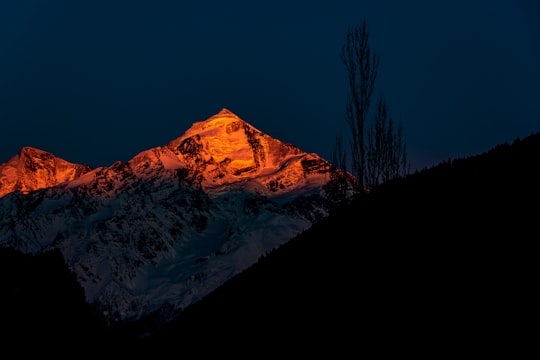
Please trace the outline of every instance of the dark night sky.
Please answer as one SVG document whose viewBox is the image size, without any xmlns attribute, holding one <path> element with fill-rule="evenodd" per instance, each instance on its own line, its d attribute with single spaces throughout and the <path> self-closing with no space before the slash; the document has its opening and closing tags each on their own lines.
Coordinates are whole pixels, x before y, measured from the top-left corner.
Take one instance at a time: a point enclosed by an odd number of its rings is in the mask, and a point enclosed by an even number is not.
<svg viewBox="0 0 540 360">
<path fill-rule="evenodd" d="M 126 161 L 141 151 L 165 144 L 184 133 L 193 122 L 205 120 L 225 107 L 265 133 L 331 160 L 337 131 L 346 132 L 345 105 L 348 92 L 345 67 L 338 56 L 348 28 L 366 19 L 372 48 L 381 58 L 375 96 L 385 95 L 392 118 L 402 121 L 412 170 L 434 165 L 444 160 L 481 153 L 499 144 L 540 131 L 540 4 L 537 0 L 371 1 L 193 1 L 9 0 L 0 2 L 0 163 L 7 161 L 24 146 L 33 146 L 53 153 L 69 161 L 94 166 L 108 166 L 117 160 Z"/>
</svg>

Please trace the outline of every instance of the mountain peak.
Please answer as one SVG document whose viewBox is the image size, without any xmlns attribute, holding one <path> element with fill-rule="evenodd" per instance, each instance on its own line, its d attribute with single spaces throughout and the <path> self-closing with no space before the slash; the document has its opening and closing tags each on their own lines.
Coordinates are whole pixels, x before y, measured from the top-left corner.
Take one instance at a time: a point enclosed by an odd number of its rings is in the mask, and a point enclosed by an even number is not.
<svg viewBox="0 0 540 360">
<path fill-rule="evenodd" d="M 193 128 L 201 128 L 205 129 L 217 127 L 237 127 L 240 125 L 248 125 L 253 128 L 253 126 L 249 124 L 234 113 L 226 108 L 222 108 L 219 112 L 211 116 L 203 121 L 197 122 L 193 124 Z"/>
<path fill-rule="evenodd" d="M 20 191 L 23 193 L 28 193 L 32 191 L 57 185 L 57 184 L 72 180 L 87 172 L 91 171 L 90 167 L 86 165 L 75 164 L 60 158 L 49 152 L 28 146 L 24 146 L 15 157 L 14 155 L 8 162 L 0 165 L 0 197 L 14 191 Z"/>
<path fill-rule="evenodd" d="M 30 146 L 25 146 L 20 150 L 19 154 L 23 154 L 36 153 L 40 154 L 43 153 L 47 153 L 47 152 L 40 149 L 35 148 Z"/>
<path fill-rule="evenodd" d="M 207 190 L 224 185 L 228 188 L 239 185 L 246 186 L 246 181 L 250 182 L 257 188 L 267 189 L 258 191 L 271 192 L 272 184 L 286 180 L 287 183 L 296 184 L 303 181 L 304 171 L 301 164 L 302 160 L 307 154 L 295 146 L 277 140 L 259 130 L 224 107 L 220 112 L 203 121 L 196 122 L 180 137 L 169 143 L 167 147 L 190 169 L 196 169 L 201 176 L 203 189 Z M 294 162 L 299 168 L 292 166 Z"/>
<path fill-rule="evenodd" d="M 47 159 L 51 159 L 56 157 L 55 155 L 51 153 L 34 147 L 29 146 L 26 146 L 22 147 L 17 156 L 21 159 L 28 159 L 28 161 L 33 162 L 37 162 L 42 161 Z"/>
<path fill-rule="evenodd" d="M 238 116 L 228 109 L 226 108 L 222 108 L 219 113 L 218 112 L 215 116 L 225 117 L 226 116 L 230 116 L 238 118 Z"/>
</svg>

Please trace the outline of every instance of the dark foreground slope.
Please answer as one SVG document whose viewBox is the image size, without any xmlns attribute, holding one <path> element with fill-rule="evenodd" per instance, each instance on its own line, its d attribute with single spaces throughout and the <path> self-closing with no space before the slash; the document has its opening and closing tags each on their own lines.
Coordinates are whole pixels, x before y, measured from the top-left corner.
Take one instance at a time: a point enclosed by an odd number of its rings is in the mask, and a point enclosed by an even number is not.
<svg viewBox="0 0 540 360">
<path fill-rule="evenodd" d="M 76 280 L 75 276 L 67 267 L 60 251 L 53 251 L 36 255 L 25 254 L 10 248 L 0 248 L 0 322 L 2 329 L 0 340 L 0 349 L 3 355 L 11 354 L 17 357 L 34 354 L 52 354 L 63 355 L 68 348 L 90 348 L 105 341 L 107 332 L 101 321 L 91 307 L 86 303 L 83 290 Z"/>
<path fill-rule="evenodd" d="M 300 235 L 186 311 L 175 321 L 142 342 L 143 348 L 152 352 L 158 349 L 197 349 L 203 352 L 220 351 L 235 354 L 251 354 L 254 347 L 262 353 L 328 354 L 354 356 L 365 354 L 483 354 L 490 352 L 517 354 L 533 338 L 523 325 L 532 322 L 536 277 L 533 271 L 536 261 L 533 250 L 538 237 L 540 166 L 540 135 L 533 135 L 524 139 L 501 145 L 481 155 L 451 161 L 384 185 Z"/>
</svg>

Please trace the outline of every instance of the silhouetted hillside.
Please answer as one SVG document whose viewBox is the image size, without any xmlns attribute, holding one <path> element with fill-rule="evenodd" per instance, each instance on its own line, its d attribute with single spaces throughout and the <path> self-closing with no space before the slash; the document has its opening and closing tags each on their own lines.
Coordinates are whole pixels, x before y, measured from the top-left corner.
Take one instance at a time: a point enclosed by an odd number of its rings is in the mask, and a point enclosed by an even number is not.
<svg viewBox="0 0 540 360">
<path fill-rule="evenodd" d="M 277 353 L 292 349 L 296 352 L 348 354 L 389 353 L 461 354 L 467 347 L 474 353 L 497 350 L 516 354 L 514 347 L 526 342 L 533 336 L 521 328 L 521 320 L 528 317 L 535 299 L 533 285 L 533 243 L 536 239 L 539 199 L 540 134 L 536 134 L 509 144 L 500 145 L 483 154 L 446 162 L 379 187 L 292 240 L 183 313 L 178 320 L 142 343 L 152 351 L 167 348 L 222 348 L 234 354 L 244 349 L 236 344 L 246 342 Z"/>
<path fill-rule="evenodd" d="M 59 250 L 36 255 L 24 254 L 9 248 L 0 248 L 0 281 L 1 285 L 0 308 L 2 331 L 2 350 L 6 352 L 13 350 L 19 355 L 39 353 L 61 353 L 60 349 L 70 346 L 77 346 L 102 342 L 105 338 L 104 328 L 85 299 L 83 290 L 77 282 L 75 276 L 68 269 Z"/>
</svg>

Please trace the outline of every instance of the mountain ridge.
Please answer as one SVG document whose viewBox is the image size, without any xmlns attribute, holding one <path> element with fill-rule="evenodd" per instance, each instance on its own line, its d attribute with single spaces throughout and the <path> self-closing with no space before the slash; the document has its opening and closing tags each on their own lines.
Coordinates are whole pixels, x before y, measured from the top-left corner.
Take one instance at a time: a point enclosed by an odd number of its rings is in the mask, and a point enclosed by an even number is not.
<svg viewBox="0 0 540 360">
<path fill-rule="evenodd" d="M 260 181 L 253 183 L 254 191 L 270 196 L 280 194 L 293 183 L 298 183 L 306 170 L 329 175 L 332 165 L 315 153 L 307 153 L 292 144 L 284 143 L 269 136 L 248 123 L 226 108 L 203 121 L 194 122 L 185 133 L 164 145 L 141 151 L 126 162 L 118 161 L 109 166 L 101 166 L 94 168 L 84 165 L 69 162 L 49 152 L 28 146 L 23 148 L 18 154 L 0 166 L 0 198 L 13 190 L 25 193 L 61 184 L 65 187 L 76 187 L 92 181 L 104 173 L 128 168 L 135 173 L 153 172 L 155 166 L 170 171 L 198 168 L 192 179 L 191 185 L 197 184 L 210 192 L 213 188 L 218 192 L 221 184 L 230 185 L 237 182 L 244 188 L 246 184 L 242 180 L 258 177 Z M 26 158 L 37 159 L 46 159 L 68 168 L 67 175 L 61 172 L 62 177 L 49 181 L 35 181 L 35 170 L 37 161 L 20 161 L 24 154 Z M 54 174 L 61 171 L 49 164 L 50 172 Z M 354 176 L 343 173 L 350 181 L 354 181 Z M 205 174 L 201 174 L 201 166 L 204 167 Z M 25 182 L 25 176 L 32 179 Z M 27 154 L 39 154 L 32 157 Z M 224 140 L 224 134 L 229 135 Z"/>
<path fill-rule="evenodd" d="M 40 279 L 30 282 L 25 278 L 9 287 L 3 297 L 12 307 L 0 307 L 19 330 L 5 345 L 19 344 L 21 340 L 42 341 L 51 354 L 58 354 L 58 339 L 73 341 L 101 355 L 114 349 L 120 354 L 170 355 L 174 351 L 223 355 L 253 354 L 253 348 L 269 353 L 331 354 L 349 357 L 354 353 L 405 354 L 460 354 L 467 353 L 528 354 L 529 347 L 536 342 L 528 324 L 533 325 L 537 296 L 534 290 L 536 257 L 535 240 L 537 212 L 532 207 L 540 201 L 538 164 L 540 151 L 540 133 L 510 143 L 501 144 L 482 154 L 448 161 L 387 184 L 336 210 L 329 216 L 269 254 L 184 311 L 154 334 L 142 339 L 123 329 L 109 338 L 87 322 L 71 321 L 74 314 L 61 307 L 57 316 L 41 304 L 42 299 L 32 286 L 45 287 Z M 38 302 L 32 314 L 42 314 L 36 319 L 27 319 L 25 305 Z M 7 265 L 1 275 L 8 279 L 19 273 Z M 67 329 L 55 327 L 59 315 Z M 358 218 L 366 219 L 361 229 Z M 45 303 L 57 303 L 54 298 Z M 87 318 L 79 314 L 78 320 Z"/>
<path fill-rule="evenodd" d="M 0 198 L 0 246 L 9 246 L 33 254 L 58 248 L 83 287 L 88 302 L 96 305 L 110 322 L 136 321 L 156 311 L 165 319 L 202 298 L 232 276 L 257 261 L 260 257 L 327 216 L 332 209 L 352 196 L 355 180 L 351 175 L 333 168 L 330 163 L 313 153 L 305 153 L 295 146 L 283 143 L 261 132 L 229 111 L 225 109 L 205 121 L 197 122 L 182 135 L 164 145 L 143 151 L 129 160 L 79 173 L 78 177 L 28 192 L 14 191 Z"/>
</svg>

